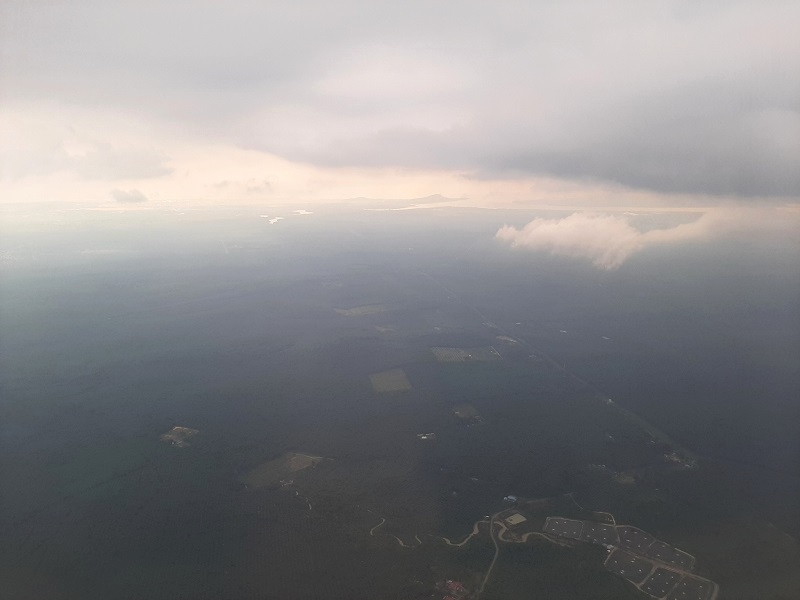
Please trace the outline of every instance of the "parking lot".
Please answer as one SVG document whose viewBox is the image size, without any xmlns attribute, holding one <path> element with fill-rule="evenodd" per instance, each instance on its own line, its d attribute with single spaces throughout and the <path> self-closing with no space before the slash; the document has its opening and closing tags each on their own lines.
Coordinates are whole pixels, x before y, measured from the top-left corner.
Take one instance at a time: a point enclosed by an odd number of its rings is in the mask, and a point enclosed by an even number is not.
<svg viewBox="0 0 800 600">
<path fill-rule="evenodd" d="M 607 525 L 588 521 L 584 521 L 580 539 L 592 543 L 606 545 L 619 545 L 619 538 L 615 527 L 611 525 Z"/>
<path fill-rule="evenodd" d="M 657 540 L 650 545 L 646 552 L 646 556 L 676 567 L 683 570 L 692 571 L 695 561 L 694 557 L 661 541 Z"/>
<path fill-rule="evenodd" d="M 548 517 L 544 526 L 544 531 L 556 536 L 580 540 L 583 526 L 583 521 L 558 517 Z"/>
<path fill-rule="evenodd" d="M 653 569 L 653 563 L 645 559 L 619 549 L 615 549 L 606 559 L 605 566 L 608 570 L 621 576 L 635 583 L 639 583 L 643 581 Z"/>
<path fill-rule="evenodd" d="M 655 597 L 660 598 L 664 597 L 674 589 L 683 576 L 682 574 L 659 566 L 642 584 L 640 587 L 641 590 Z"/>
<path fill-rule="evenodd" d="M 675 588 L 668 597 L 668 600 L 710 600 L 714 587 L 713 582 L 691 576 L 686 576 Z"/>
<path fill-rule="evenodd" d="M 627 579 L 648 595 L 661 600 L 714 600 L 719 589 L 713 581 L 687 574 L 694 569 L 695 560 L 693 556 L 666 543 L 639 528 L 627 525 L 611 525 L 590 521 L 557 517 L 547 517 L 543 532 L 556 536 L 606 546 L 610 551 L 604 562 L 605 567 L 610 571 Z"/>
<path fill-rule="evenodd" d="M 617 530 L 620 542 L 620 547 L 630 550 L 639 554 L 646 554 L 646 550 L 657 540 L 652 535 L 635 527 L 629 526 L 617 526 Z"/>
</svg>

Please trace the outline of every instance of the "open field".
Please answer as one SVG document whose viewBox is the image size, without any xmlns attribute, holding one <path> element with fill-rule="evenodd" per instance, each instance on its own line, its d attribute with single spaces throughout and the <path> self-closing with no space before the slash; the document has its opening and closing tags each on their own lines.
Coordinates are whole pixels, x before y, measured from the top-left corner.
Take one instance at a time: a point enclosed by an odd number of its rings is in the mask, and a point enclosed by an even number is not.
<svg viewBox="0 0 800 600">
<path fill-rule="evenodd" d="M 364 316 L 382 313 L 387 311 L 388 309 L 384 304 L 369 304 L 345 309 L 338 308 L 334 309 L 337 314 L 345 316 Z"/>
<path fill-rule="evenodd" d="M 453 414 L 460 419 L 467 420 L 472 420 L 480 418 L 480 414 L 474 406 L 470 404 L 459 404 L 453 408 Z"/>
<path fill-rule="evenodd" d="M 187 441 L 200 432 L 198 430 L 180 426 L 176 426 L 166 433 L 162 434 L 159 438 L 161 441 L 168 442 L 173 445 L 179 447 L 185 447 L 189 445 Z"/>
<path fill-rule="evenodd" d="M 377 373 L 370 375 L 370 381 L 375 392 L 380 393 L 388 393 L 409 391 L 413 388 L 406 374 L 403 370 L 398 368 Z"/>
<path fill-rule="evenodd" d="M 485 347 L 467 348 L 433 347 L 430 349 L 438 362 L 456 362 L 489 361 L 500 360 L 501 356 L 494 347 L 489 346 Z"/>
<path fill-rule="evenodd" d="M 242 481 L 250 487 L 255 489 L 278 484 L 283 479 L 290 476 L 294 473 L 315 466 L 325 459 L 322 457 L 290 452 L 277 459 L 265 462 L 247 473 L 242 477 Z"/>
</svg>

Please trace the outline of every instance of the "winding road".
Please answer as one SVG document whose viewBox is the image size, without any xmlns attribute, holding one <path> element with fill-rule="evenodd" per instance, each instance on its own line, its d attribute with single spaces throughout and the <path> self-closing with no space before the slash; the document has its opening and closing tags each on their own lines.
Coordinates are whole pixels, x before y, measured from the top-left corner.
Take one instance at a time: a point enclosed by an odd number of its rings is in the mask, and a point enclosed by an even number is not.
<svg viewBox="0 0 800 600">
<path fill-rule="evenodd" d="M 449 539 L 444 537 L 438 536 L 438 540 L 439 539 L 443 540 L 447 544 L 451 546 L 458 547 L 464 546 L 472 537 L 479 534 L 479 524 L 484 523 L 490 522 L 484 519 L 476 522 L 474 525 L 472 532 L 467 535 L 464 540 L 458 543 L 454 543 Z"/>
</svg>

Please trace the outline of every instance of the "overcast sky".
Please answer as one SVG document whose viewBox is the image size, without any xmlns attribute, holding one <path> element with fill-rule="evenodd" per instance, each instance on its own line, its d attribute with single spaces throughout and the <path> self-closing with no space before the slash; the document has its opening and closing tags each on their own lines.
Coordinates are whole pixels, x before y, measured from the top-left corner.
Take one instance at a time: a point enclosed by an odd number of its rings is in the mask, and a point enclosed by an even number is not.
<svg viewBox="0 0 800 600">
<path fill-rule="evenodd" d="M 800 193 L 800 1 L 495 2 L 443 1 L 369 2 L 317 1 L 136 2 L 4 0 L 0 9 L 0 159 L 3 163 L 0 190 L 5 201 L 108 199 L 121 192 L 144 199 L 249 199 L 260 202 L 289 198 L 471 196 L 488 202 L 574 200 L 603 204 L 635 201 L 703 205 L 732 202 L 756 204 L 798 202 Z"/>
</svg>

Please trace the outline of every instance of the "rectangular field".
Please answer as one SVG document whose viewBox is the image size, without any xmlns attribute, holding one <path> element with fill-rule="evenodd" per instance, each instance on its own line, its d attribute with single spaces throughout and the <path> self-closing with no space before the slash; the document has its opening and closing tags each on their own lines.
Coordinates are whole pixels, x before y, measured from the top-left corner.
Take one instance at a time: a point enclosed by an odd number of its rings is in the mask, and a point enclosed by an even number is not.
<svg viewBox="0 0 800 600">
<path fill-rule="evenodd" d="M 346 309 L 335 308 L 335 312 L 340 315 L 347 316 L 360 316 L 376 314 L 384 312 L 389 309 L 383 304 L 370 304 L 368 305 L 359 306 Z"/>
<path fill-rule="evenodd" d="M 431 350 L 438 362 L 462 362 L 479 361 L 481 362 L 499 360 L 501 356 L 493 346 L 486 347 L 466 348 L 432 347 Z"/>
<path fill-rule="evenodd" d="M 453 408 L 454 415 L 460 419 L 467 420 L 472 420 L 480 418 L 480 414 L 474 406 L 470 404 L 460 404 Z"/>
<path fill-rule="evenodd" d="M 262 463 L 244 475 L 241 480 L 250 487 L 256 489 L 274 485 L 292 474 L 317 465 L 324 460 L 323 457 L 291 452 L 276 459 Z"/>
<path fill-rule="evenodd" d="M 377 373 L 370 375 L 370 381 L 375 392 L 382 393 L 402 392 L 411 390 L 412 388 L 410 381 L 402 369 L 398 368 Z"/>
</svg>

